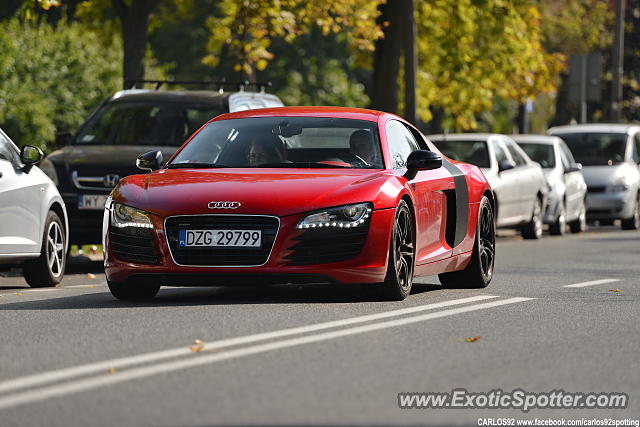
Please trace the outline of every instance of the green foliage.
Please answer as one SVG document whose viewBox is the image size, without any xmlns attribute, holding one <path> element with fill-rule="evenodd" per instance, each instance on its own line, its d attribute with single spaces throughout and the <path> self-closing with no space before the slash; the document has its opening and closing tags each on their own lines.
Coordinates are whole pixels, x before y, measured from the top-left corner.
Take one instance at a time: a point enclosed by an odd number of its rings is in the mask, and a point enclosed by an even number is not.
<svg viewBox="0 0 640 427">
<path fill-rule="evenodd" d="M 364 86 L 358 82 L 355 67 L 347 51 L 348 47 L 345 39 L 332 34 L 324 36 L 320 29 L 312 29 L 309 33 L 299 36 L 290 43 L 283 40 L 275 40 L 273 44 L 273 50 L 275 58 L 269 65 L 266 79 L 272 81 L 274 85 L 273 90 L 283 101 L 287 105 L 318 105 L 364 107 L 368 105 L 370 99 L 364 92 Z M 258 78 L 262 80 L 259 73 Z"/>
<path fill-rule="evenodd" d="M 419 65 L 418 82 L 419 93 L 418 105 L 421 118 L 426 121 L 430 120 L 429 106 L 440 107 L 452 121 L 451 126 L 457 130 L 472 129 L 477 126 L 476 114 L 492 109 L 494 98 L 522 101 L 530 96 L 555 90 L 555 83 L 562 66 L 563 56 L 546 53 L 541 46 L 542 37 L 539 11 L 532 2 L 524 0 L 506 2 L 502 0 L 439 0 L 419 3 L 417 9 Z"/>
<path fill-rule="evenodd" d="M 17 18 L 0 22 L 0 104 L 0 126 L 19 144 L 29 144 L 36 145 L 46 150 L 51 148 L 57 131 L 74 131 L 86 118 L 91 109 L 118 89 L 121 83 L 121 56 L 118 40 L 113 38 L 109 44 L 102 44 L 95 35 L 79 24 L 63 22 L 55 28 L 47 24 L 30 21 L 20 22 Z"/>
</svg>

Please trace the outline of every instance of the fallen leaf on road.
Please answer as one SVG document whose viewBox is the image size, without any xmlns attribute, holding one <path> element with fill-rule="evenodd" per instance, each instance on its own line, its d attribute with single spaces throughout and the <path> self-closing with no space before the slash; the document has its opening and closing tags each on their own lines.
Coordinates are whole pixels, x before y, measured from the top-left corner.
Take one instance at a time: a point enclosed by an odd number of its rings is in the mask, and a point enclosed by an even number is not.
<svg viewBox="0 0 640 427">
<path fill-rule="evenodd" d="M 192 352 L 199 352 L 203 350 L 204 348 L 204 342 L 198 339 L 194 340 L 193 344 L 188 347 Z"/>
<path fill-rule="evenodd" d="M 622 292 L 622 290 L 618 289 L 611 289 L 608 291 L 613 292 Z"/>
<path fill-rule="evenodd" d="M 116 373 L 116 369 L 112 367 L 108 369 L 109 374 L 114 374 Z"/>
<path fill-rule="evenodd" d="M 465 342 L 474 342 L 479 340 L 480 338 L 480 336 L 476 336 L 472 337 L 469 337 L 465 339 Z"/>
<path fill-rule="evenodd" d="M 86 287 L 90 288 L 94 288 L 96 286 L 94 285 L 89 285 Z"/>
<path fill-rule="evenodd" d="M 23 294 L 19 292 L 17 293 L 14 294 L 18 296 L 22 295 Z"/>
<path fill-rule="evenodd" d="M 95 275 L 92 273 L 87 273 L 86 276 L 86 278 L 91 279 L 95 279 Z"/>
</svg>

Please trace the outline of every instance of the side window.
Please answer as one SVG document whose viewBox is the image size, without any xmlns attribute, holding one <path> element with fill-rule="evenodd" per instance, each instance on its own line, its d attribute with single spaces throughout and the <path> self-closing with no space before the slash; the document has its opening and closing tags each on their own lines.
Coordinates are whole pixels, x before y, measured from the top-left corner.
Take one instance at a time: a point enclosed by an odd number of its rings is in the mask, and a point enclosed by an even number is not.
<svg viewBox="0 0 640 427">
<path fill-rule="evenodd" d="M 506 161 L 510 161 L 511 160 L 507 155 L 505 151 L 499 141 L 494 140 L 490 141 L 494 151 L 497 163 L 499 164 Z"/>
<path fill-rule="evenodd" d="M 559 145 L 563 164 L 566 168 L 572 164 L 576 163 L 574 158 L 570 150 L 567 145 L 563 142 L 562 141 Z M 565 160 L 567 163 L 569 164 L 565 164 Z"/>
<path fill-rule="evenodd" d="M 18 156 L 12 146 L 11 142 L 0 132 L 0 160 L 8 161 L 12 163 L 17 166 L 19 162 Z"/>
<path fill-rule="evenodd" d="M 420 149 L 412 133 L 400 122 L 396 120 L 391 120 L 386 125 L 387 140 L 391 157 L 392 167 L 397 169 L 406 167 L 406 161 L 410 153 Z"/>
<path fill-rule="evenodd" d="M 505 143 L 506 147 L 514 161 L 516 165 L 517 166 L 521 166 L 526 165 L 526 161 L 522 155 L 521 155 L 516 147 L 514 142 L 506 139 Z"/>
<path fill-rule="evenodd" d="M 636 133 L 634 137 L 634 143 L 635 149 L 633 159 L 635 163 L 639 163 L 640 161 L 640 133 Z"/>
</svg>

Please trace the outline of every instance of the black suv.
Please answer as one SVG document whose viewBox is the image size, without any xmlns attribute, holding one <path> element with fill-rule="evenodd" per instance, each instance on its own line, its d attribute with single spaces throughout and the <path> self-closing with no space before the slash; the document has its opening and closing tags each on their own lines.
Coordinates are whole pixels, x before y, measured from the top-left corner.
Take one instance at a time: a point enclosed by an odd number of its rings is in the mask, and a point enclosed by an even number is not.
<svg viewBox="0 0 640 427">
<path fill-rule="evenodd" d="M 276 95 L 264 93 L 264 85 L 260 86 L 258 92 L 244 91 L 245 83 L 232 83 L 238 87 L 234 93 L 220 90 L 158 90 L 163 81 L 151 81 L 157 84 L 156 90 L 132 89 L 119 91 L 99 105 L 75 135 L 66 135 L 66 146 L 50 154 L 41 165 L 41 169 L 56 183 L 67 207 L 70 232 L 69 239 L 71 244 L 88 244 L 101 242 L 102 218 L 105 201 L 111 190 L 122 177 L 140 172 L 135 165 L 137 156 L 146 151 L 159 150 L 166 161 L 188 137 L 210 119 L 223 113 L 252 109 L 284 106 Z"/>
</svg>

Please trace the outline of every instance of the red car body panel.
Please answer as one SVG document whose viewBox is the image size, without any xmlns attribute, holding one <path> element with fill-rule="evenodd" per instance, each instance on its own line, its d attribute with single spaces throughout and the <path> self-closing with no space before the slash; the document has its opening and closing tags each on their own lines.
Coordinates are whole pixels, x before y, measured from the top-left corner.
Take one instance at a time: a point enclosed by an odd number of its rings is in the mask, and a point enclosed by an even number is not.
<svg viewBox="0 0 640 427">
<path fill-rule="evenodd" d="M 126 177 L 111 193 L 112 201 L 147 211 L 153 223 L 152 236 L 161 261 L 156 265 L 139 264 L 119 260 L 111 250 L 109 236 L 109 211 L 105 210 L 104 229 L 105 270 L 108 281 L 123 282 L 133 277 L 193 275 L 252 275 L 256 277 L 274 275 L 318 275 L 340 283 L 381 283 L 386 276 L 391 233 L 396 208 L 401 198 L 409 198 L 416 224 L 416 275 L 428 275 L 463 269 L 469 261 L 475 237 L 479 203 L 484 193 L 493 198 L 490 187 L 483 174 L 477 167 L 443 158 L 449 167 L 418 172 L 414 179 L 407 180 L 401 171 L 392 170 L 385 125 L 390 120 L 399 120 L 412 128 L 417 135 L 422 135 L 403 119 L 391 114 L 368 110 L 330 107 L 285 107 L 229 113 L 216 117 L 212 121 L 253 117 L 294 116 L 329 117 L 363 120 L 377 122 L 386 169 L 266 169 L 258 168 L 198 169 L 161 169 L 150 173 Z M 276 238 L 267 262 L 259 267 L 181 266 L 174 261 L 165 234 L 165 218 L 179 215 L 210 215 L 209 201 L 240 200 L 241 204 L 232 214 L 267 215 L 278 217 L 280 222 Z M 310 265 L 290 265 L 285 258 L 296 237 L 303 233 L 295 227 L 310 211 L 360 202 L 371 202 L 373 206 L 369 231 L 363 250 L 354 258 L 339 262 Z M 453 248 L 447 238 L 447 197 L 446 192 L 455 190 L 462 181 L 467 186 L 466 223 L 456 225 L 467 229 Z M 451 171 L 457 171 L 457 182 Z M 190 138 L 176 154 L 190 142 Z"/>
</svg>

